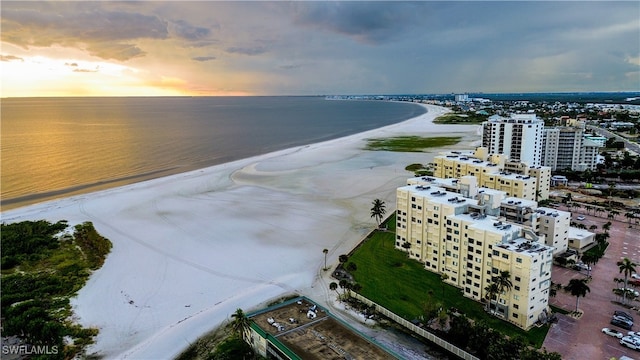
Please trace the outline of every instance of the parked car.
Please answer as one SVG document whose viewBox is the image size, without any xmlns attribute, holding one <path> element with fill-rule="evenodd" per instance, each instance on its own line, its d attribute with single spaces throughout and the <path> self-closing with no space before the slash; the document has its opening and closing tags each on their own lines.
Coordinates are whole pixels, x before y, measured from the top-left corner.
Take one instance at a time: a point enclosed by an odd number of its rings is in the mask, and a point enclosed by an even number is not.
<svg viewBox="0 0 640 360">
<path fill-rule="evenodd" d="M 575 264 L 574 263 L 573 267 L 575 270 L 579 270 L 579 271 L 583 270 L 587 271 L 591 271 L 591 267 L 583 263 L 580 262 Z"/>
<path fill-rule="evenodd" d="M 640 280 L 640 274 L 636 273 L 633 273 L 631 276 L 631 278 Z"/>
<path fill-rule="evenodd" d="M 633 321 L 629 320 L 629 318 L 623 316 L 613 315 L 613 317 L 611 317 L 611 320 L 615 320 L 620 321 L 627 323 L 632 326 L 633 326 Z"/>
<path fill-rule="evenodd" d="M 581 215 L 577 217 L 576 220 L 580 220 L 580 221 L 584 220 L 584 216 Z"/>
<path fill-rule="evenodd" d="M 627 337 L 623 337 L 620 341 L 620 344 L 634 350 L 636 350 L 640 349 L 640 343 L 638 343 L 633 337 L 625 336 Z"/>
<path fill-rule="evenodd" d="M 610 324 L 623 328 L 627 330 L 631 330 L 633 326 L 633 322 L 631 322 L 623 318 L 615 317 L 611 320 Z"/>
<path fill-rule="evenodd" d="M 621 339 L 624 337 L 623 333 L 617 330 L 605 327 L 602 330 L 603 333 L 608 335 L 611 336 Z M 636 338 L 633 336 L 632 336 L 632 337 Z"/>
<path fill-rule="evenodd" d="M 614 316 L 622 317 L 626 318 L 630 321 L 633 322 L 634 319 L 633 318 L 629 313 L 619 310 L 615 310 L 614 312 Z"/>
<path fill-rule="evenodd" d="M 640 341 L 640 332 L 628 331 L 627 336 L 633 337 L 634 338 L 638 341 Z"/>
<path fill-rule="evenodd" d="M 619 290 L 625 291 L 630 295 L 632 295 L 636 297 L 640 296 L 640 292 L 637 291 L 637 290 L 630 288 L 623 288 Z"/>
<path fill-rule="evenodd" d="M 629 285 L 640 286 L 640 280 L 638 279 L 632 279 L 628 280 Z"/>
</svg>

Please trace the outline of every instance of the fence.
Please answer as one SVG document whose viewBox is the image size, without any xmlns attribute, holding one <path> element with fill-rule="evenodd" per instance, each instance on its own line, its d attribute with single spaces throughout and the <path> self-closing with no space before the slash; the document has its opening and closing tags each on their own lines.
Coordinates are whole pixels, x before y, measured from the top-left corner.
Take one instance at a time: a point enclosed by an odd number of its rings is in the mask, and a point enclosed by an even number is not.
<svg viewBox="0 0 640 360">
<path fill-rule="evenodd" d="M 385 308 L 377 304 L 365 297 L 352 291 L 352 297 L 370 306 L 375 306 L 376 311 L 392 320 L 416 334 L 434 343 L 444 349 L 464 360 L 479 360 L 479 358 L 438 337 L 432 333 L 416 325 Z"/>
</svg>

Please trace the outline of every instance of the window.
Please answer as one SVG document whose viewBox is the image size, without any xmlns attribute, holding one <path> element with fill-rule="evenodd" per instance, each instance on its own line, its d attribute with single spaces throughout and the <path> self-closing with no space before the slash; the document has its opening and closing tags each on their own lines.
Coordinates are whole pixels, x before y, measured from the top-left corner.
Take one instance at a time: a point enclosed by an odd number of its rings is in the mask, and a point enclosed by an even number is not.
<svg viewBox="0 0 640 360">
<path fill-rule="evenodd" d="M 508 259 L 508 254 L 502 254 L 502 258 L 507 259 Z"/>
<path fill-rule="evenodd" d="M 521 278 L 519 276 L 515 276 L 514 280 L 515 278 L 515 281 L 519 281 L 517 282 L 521 281 Z"/>
<path fill-rule="evenodd" d="M 516 258 L 516 262 L 518 263 L 522 263 L 522 258 Z"/>
</svg>

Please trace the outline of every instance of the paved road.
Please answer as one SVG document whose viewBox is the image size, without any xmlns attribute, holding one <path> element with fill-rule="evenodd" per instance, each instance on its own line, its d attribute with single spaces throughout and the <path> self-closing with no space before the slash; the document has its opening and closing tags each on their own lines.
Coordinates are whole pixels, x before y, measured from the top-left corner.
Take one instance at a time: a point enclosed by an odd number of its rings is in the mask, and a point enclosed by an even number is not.
<svg viewBox="0 0 640 360">
<path fill-rule="evenodd" d="M 613 357 L 618 358 L 623 355 L 635 358 L 640 358 L 640 353 L 622 346 L 617 339 L 606 335 L 601 332 L 602 327 L 611 327 L 626 333 L 626 330 L 610 325 L 609 322 L 614 310 L 623 310 L 631 313 L 636 320 L 632 331 L 640 331 L 640 314 L 638 310 L 640 302 L 632 301 L 634 308 L 628 309 L 619 304 L 612 290 L 617 285 L 613 282 L 613 278 L 622 278 L 616 263 L 626 256 L 635 262 L 640 264 L 640 238 L 638 234 L 639 228 L 629 228 L 623 217 L 619 215 L 619 220 L 614 220 L 610 233 L 610 245 L 604 257 L 594 266 L 591 274 L 592 279 L 588 284 L 590 291 L 584 298 L 580 298 L 579 307 L 584 313 L 578 320 L 559 314 L 559 322 L 551 327 L 543 345 L 547 350 L 560 353 L 564 359 L 598 359 L 607 360 Z M 552 281 L 566 286 L 571 278 L 586 278 L 586 273 L 555 266 L 552 272 Z M 571 311 L 575 310 L 576 304 L 576 298 L 560 289 L 555 298 L 550 298 L 550 304 Z M 607 219 L 588 215 L 584 209 L 577 211 L 587 218 L 582 222 L 588 227 L 594 224 L 600 229 Z M 636 268 L 640 271 L 640 265 Z"/>
<path fill-rule="evenodd" d="M 640 146 L 638 143 L 632 142 L 623 137 L 619 135 L 602 128 L 595 126 L 591 125 L 587 125 L 587 128 L 594 131 L 597 134 L 601 136 L 607 137 L 608 139 L 613 137 L 620 140 L 624 143 L 626 148 L 636 153 L 640 153 Z"/>
</svg>

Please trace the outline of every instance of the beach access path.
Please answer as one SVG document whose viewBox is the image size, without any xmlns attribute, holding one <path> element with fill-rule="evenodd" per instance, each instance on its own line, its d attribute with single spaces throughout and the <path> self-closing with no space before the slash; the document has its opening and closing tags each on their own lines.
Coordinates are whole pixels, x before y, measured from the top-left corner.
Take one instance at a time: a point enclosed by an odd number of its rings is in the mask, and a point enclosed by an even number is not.
<svg viewBox="0 0 640 360">
<path fill-rule="evenodd" d="M 462 142 L 446 149 L 472 149 L 479 144 L 478 125 L 434 125 L 431 120 L 449 110 L 426 104 L 427 113 L 400 123 L 342 138 L 267 154 L 207 168 L 102 191 L 75 196 L 2 212 L 2 222 L 45 219 L 51 221 L 68 220 L 71 225 L 91 220 L 99 233 L 112 241 L 113 247 L 102 268 L 95 272 L 72 303 L 77 319 L 82 325 L 100 329 L 95 344 L 90 347 L 89 354 L 121 359 L 165 359 L 174 357 L 200 336 L 227 321 L 236 309 L 254 310 L 283 295 L 294 293 L 303 294 L 322 302 L 330 302 L 328 286 L 322 280 L 324 261 L 323 248 L 328 249 L 327 264 L 337 264 L 339 255 L 348 253 L 376 224 L 370 216 L 371 201 L 380 199 L 387 203 L 387 213 L 394 212 L 396 188 L 403 185 L 412 174 L 404 169 L 410 163 L 429 163 L 441 149 L 432 149 L 427 153 L 401 153 L 363 150 L 367 138 L 406 135 L 431 136 L 462 136 Z"/>
</svg>

